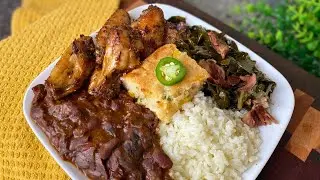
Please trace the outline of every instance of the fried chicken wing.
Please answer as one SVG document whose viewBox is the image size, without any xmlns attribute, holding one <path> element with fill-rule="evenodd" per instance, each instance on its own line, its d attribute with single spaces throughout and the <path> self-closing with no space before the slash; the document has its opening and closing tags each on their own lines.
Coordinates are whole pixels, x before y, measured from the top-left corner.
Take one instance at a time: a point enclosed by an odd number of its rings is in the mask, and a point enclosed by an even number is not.
<svg viewBox="0 0 320 180">
<path fill-rule="evenodd" d="M 95 61 L 95 57 L 94 53 L 95 49 L 93 41 L 91 37 L 82 35 L 81 34 L 80 38 L 76 39 L 65 51 L 61 58 L 55 66 L 46 82 L 47 88 L 54 98 L 58 99 L 67 95 L 75 91 L 81 87 L 85 79 L 87 79 L 91 73 L 94 68 Z"/>
<path fill-rule="evenodd" d="M 130 26 L 130 19 L 129 15 L 126 11 L 122 10 L 117 10 L 106 23 L 101 29 L 98 33 L 97 38 L 97 64 L 101 64 L 96 69 L 93 74 L 90 82 L 88 91 L 91 95 L 104 94 L 101 91 L 108 81 L 108 77 L 109 79 L 114 71 L 121 72 L 130 69 L 134 68 L 140 64 L 140 57 L 139 55 L 143 47 L 140 34 L 134 31 Z"/>
<path fill-rule="evenodd" d="M 110 33 L 109 33 L 111 28 L 115 28 L 119 27 L 120 28 L 124 26 L 129 26 L 130 24 L 130 17 L 126 11 L 121 9 L 119 9 L 110 17 L 104 25 L 99 31 L 96 37 L 97 47 L 96 54 L 97 56 L 96 61 L 98 64 L 102 64 L 104 58 L 106 45 L 107 45 L 107 40 Z"/>
<path fill-rule="evenodd" d="M 164 44 L 165 28 L 165 21 L 163 11 L 159 8 L 152 5 L 147 8 L 149 9 L 144 10 L 141 16 L 134 22 L 130 25 L 136 30 L 138 30 L 142 37 L 144 48 L 143 58 L 145 58 L 155 51 L 158 48 Z"/>
</svg>

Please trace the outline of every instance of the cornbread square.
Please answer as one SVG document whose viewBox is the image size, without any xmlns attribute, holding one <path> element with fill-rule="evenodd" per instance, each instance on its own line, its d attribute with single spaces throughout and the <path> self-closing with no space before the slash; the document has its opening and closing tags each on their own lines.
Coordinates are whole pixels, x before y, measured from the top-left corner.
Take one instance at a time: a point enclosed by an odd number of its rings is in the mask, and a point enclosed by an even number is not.
<svg viewBox="0 0 320 180">
<path fill-rule="evenodd" d="M 144 60 L 143 64 L 138 68 L 123 76 L 121 79 L 124 85 L 127 89 L 130 95 L 138 99 L 138 103 L 145 106 L 155 113 L 160 120 L 165 122 L 169 122 L 171 118 L 181 107 L 185 103 L 192 100 L 193 96 L 198 92 L 209 75 L 206 70 L 197 64 L 198 63 L 185 53 L 178 50 L 174 44 L 168 44 L 159 48 L 152 54 Z M 184 65 L 187 70 L 187 72 L 183 80 L 175 85 L 169 86 L 162 85 L 158 80 L 155 74 L 155 70 L 158 63 L 161 59 L 167 57 L 172 57 L 180 61 Z"/>
</svg>

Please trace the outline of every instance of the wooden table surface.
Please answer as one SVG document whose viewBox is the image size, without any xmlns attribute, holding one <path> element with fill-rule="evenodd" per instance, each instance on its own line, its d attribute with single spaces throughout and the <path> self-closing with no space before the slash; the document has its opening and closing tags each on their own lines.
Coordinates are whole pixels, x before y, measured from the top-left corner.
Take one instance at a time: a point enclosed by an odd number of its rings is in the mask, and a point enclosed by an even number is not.
<svg viewBox="0 0 320 180">
<path fill-rule="evenodd" d="M 182 0 L 123 0 L 121 6 L 128 10 L 143 4 L 150 3 L 161 3 L 171 5 L 186 11 L 196 16 L 214 26 L 243 44 L 266 60 L 280 72 L 285 76 L 294 90 L 296 103 L 294 112 L 288 127 L 271 157 L 257 179 L 270 179 L 296 180 L 300 179 L 309 180 L 320 180 L 320 94 L 320 79 L 314 76 L 309 74 L 305 71 L 284 58 L 232 28 L 215 18 L 207 14 Z"/>
</svg>

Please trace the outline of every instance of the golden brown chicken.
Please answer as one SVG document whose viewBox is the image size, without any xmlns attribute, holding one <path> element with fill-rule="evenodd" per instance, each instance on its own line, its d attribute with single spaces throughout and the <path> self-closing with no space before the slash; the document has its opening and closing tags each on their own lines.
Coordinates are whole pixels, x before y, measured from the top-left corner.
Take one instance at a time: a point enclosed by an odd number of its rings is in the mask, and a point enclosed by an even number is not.
<svg viewBox="0 0 320 180">
<path fill-rule="evenodd" d="M 130 18 L 127 12 L 123 10 L 119 9 L 110 17 L 104 25 L 99 31 L 96 37 L 97 47 L 96 53 L 97 57 L 96 61 L 97 61 L 98 64 L 102 64 L 104 58 L 105 50 L 107 43 L 107 41 L 109 34 L 110 29 L 113 28 L 124 26 L 129 26 L 130 24 Z"/>
<path fill-rule="evenodd" d="M 97 48 L 96 53 L 97 57 L 96 61 L 98 65 L 95 70 L 91 78 L 88 91 L 91 95 L 106 95 L 113 94 L 104 90 L 109 89 L 105 87 L 118 87 L 112 77 L 117 77 L 115 74 L 133 69 L 140 64 L 140 57 L 145 58 L 157 49 L 164 44 L 165 19 L 162 11 L 160 8 L 153 6 L 149 6 L 137 20 L 130 26 L 131 20 L 129 14 L 124 10 L 118 10 L 114 13 L 100 30 L 97 35 Z"/>
<path fill-rule="evenodd" d="M 143 58 L 145 58 L 151 54 L 158 48 L 164 44 L 165 28 L 165 21 L 163 12 L 160 8 L 151 5 L 147 8 L 149 9 L 144 10 L 141 16 L 134 22 L 133 22 L 131 26 L 141 34 L 144 46 Z"/>
<path fill-rule="evenodd" d="M 81 87 L 85 79 L 87 79 L 91 73 L 94 68 L 95 62 L 95 54 L 94 56 L 95 49 L 93 41 L 91 37 L 82 35 L 81 34 L 80 38 L 76 39 L 65 51 L 61 58 L 55 66 L 46 82 L 47 90 L 53 95 L 54 99 L 58 99 L 67 95 L 75 91 Z"/>
<path fill-rule="evenodd" d="M 122 10 L 117 10 L 109 19 L 106 23 L 100 30 L 97 35 L 97 52 L 96 50 L 97 57 L 96 61 L 98 65 L 91 78 L 88 91 L 92 95 L 101 95 L 104 88 L 108 83 L 108 78 L 110 78 L 115 71 L 122 72 L 129 69 L 133 69 L 140 64 L 140 53 L 143 49 L 143 45 L 139 33 L 134 32 L 130 25 L 131 21 L 129 15 L 126 11 Z"/>
</svg>

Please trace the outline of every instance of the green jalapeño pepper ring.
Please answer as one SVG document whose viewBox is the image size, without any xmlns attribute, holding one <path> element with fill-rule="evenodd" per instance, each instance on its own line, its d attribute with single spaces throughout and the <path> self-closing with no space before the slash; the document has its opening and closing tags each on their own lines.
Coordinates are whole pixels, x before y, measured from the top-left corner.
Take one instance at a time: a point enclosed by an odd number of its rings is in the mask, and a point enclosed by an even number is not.
<svg viewBox="0 0 320 180">
<path fill-rule="evenodd" d="M 178 60 L 174 58 L 170 57 L 166 57 L 162 59 L 161 59 L 157 65 L 156 69 L 155 70 L 156 76 L 160 83 L 166 86 L 171 86 L 180 82 L 181 81 L 182 81 L 186 74 L 186 69 L 182 63 Z"/>
</svg>

